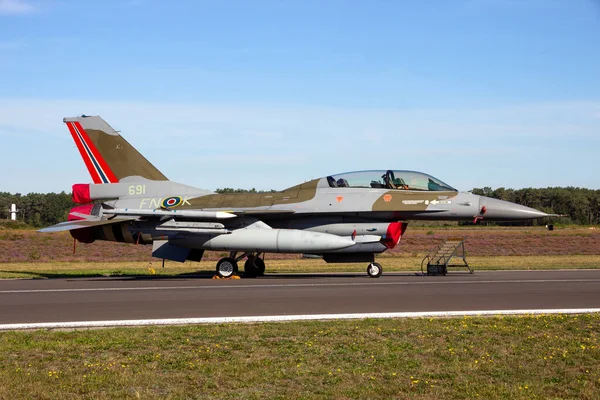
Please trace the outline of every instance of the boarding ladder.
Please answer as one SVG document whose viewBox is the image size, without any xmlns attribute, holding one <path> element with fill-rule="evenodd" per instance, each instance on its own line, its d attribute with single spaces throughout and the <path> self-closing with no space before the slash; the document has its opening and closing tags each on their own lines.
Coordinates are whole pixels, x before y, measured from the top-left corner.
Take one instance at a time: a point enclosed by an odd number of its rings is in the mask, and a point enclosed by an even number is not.
<svg viewBox="0 0 600 400">
<path fill-rule="evenodd" d="M 463 238 L 448 238 L 444 243 L 433 249 L 426 255 L 422 261 L 421 266 L 422 273 L 427 273 L 427 275 L 446 275 L 448 267 L 466 267 L 472 275 L 473 269 L 467 264 Z M 452 264 L 451 262 L 456 259 L 462 260 L 463 264 Z M 427 271 L 423 270 L 426 265 Z"/>
</svg>

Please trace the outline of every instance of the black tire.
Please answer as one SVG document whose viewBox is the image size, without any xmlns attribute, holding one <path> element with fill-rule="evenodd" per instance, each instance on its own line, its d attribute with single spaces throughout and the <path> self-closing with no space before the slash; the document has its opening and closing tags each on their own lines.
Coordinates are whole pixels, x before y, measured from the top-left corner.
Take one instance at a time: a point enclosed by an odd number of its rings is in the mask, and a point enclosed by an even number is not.
<svg viewBox="0 0 600 400">
<path fill-rule="evenodd" d="M 216 266 L 216 274 L 222 278 L 228 278 L 232 276 L 238 272 L 238 267 L 237 262 L 232 258 L 227 257 L 220 259 Z"/>
<path fill-rule="evenodd" d="M 258 257 L 255 260 L 255 265 L 258 269 L 258 276 L 264 276 L 265 270 L 265 264 L 264 260 Z"/>
<path fill-rule="evenodd" d="M 245 262 L 244 266 L 245 276 L 250 277 L 263 276 L 265 269 L 265 265 L 264 261 L 260 258 L 256 257 L 257 258 L 250 258 Z"/>
<path fill-rule="evenodd" d="M 367 268 L 367 274 L 372 278 L 376 278 L 380 277 L 383 271 L 381 264 L 374 262 L 370 264 L 369 264 Z"/>
</svg>

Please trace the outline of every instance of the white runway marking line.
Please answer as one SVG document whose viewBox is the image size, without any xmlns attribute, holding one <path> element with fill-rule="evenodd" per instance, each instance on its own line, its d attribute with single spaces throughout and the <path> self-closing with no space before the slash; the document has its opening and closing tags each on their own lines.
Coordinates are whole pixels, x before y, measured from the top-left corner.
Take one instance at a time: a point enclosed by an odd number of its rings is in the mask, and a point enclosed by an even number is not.
<svg viewBox="0 0 600 400">
<path fill-rule="evenodd" d="M 272 288 L 292 288 L 315 287 L 336 287 L 369 286 L 399 286 L 422 285 L 447 285 L 470 284 L 497 284 L 532 283 L 536 284 L 545 283 L 599 283 L 600 279 L 533 279 L 531 280 L 523 279 L 521 280 L 505 280 L 463 281 L 403 282 L 375 282 L 353 283 L 324 283 L 302 284 L 276 284 L 270 285 L 266 284 L 248 285 L 197 286 L 161 286 L 139 287 L 74 288 L 52 289 L 28 289 L 0 290 L 0 294 L 41 293 L 85 292 L 119 291 L 172 290 L 213 290 L 238 288 L 255 288 L 259 289 Z"/>
<path fill-rule="evenodd" d="M 508 310 L 453 311 L 411 312 L 371 313 L 341 314 L 290 315 L 268 316 L 250 316 L 228 317 L 194 318 L 151 319 L 133 320 L 91 321 L 59 322 L 33 323 L 0 324 L 0 331 L 34 329 L 61 329 L 144 326 L 172 325 L 212 324 L 235 323 L 258 323 L 327 320 L 365 319 L 369 318 L 378 319 L 401 318 L 431 318 L 475 316 L 527 315 L 562 314 L 579 314 L 600 313 L 600 308 L 591 308 L 587 309 L 556 309 Z"/>
</svg>

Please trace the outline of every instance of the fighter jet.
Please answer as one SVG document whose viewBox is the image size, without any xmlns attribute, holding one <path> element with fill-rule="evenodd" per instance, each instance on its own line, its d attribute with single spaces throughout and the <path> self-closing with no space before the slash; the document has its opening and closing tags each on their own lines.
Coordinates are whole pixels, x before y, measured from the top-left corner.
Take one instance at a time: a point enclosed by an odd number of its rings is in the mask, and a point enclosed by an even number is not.
<svg viewBox="0 0 600 400">
<path fill-rule="evenodd" d="M 367 263 L 367 274 L 372 277 L 379 277 L 383 269 L 374 256 L 398 245 L 410 220 L 478 221 L 506 221 L 534 219 L 549 216 L 543 212 L 517 204 L 458 191 L 435 177 L 421 172 L 389 169 L 362 171 L 335 174 L 312 180 L 272 193 L 234 193 L 220 194 L 171 181 L 100 117 L 84 116 L 62 119 L 67 126 L 94 183 L 73 185 L 73 202 L 79 204 L 72 208 L 67 221 L 41 230 L 43 232 L 69 231 L 74 239 L 84 243 L 102 240 L 152 245 L 152 257 L 181 262 L 188 260 L 200 261 L 206 249 L 230 252 L 216 264 L 216 273 L 223 278 L 238 273 L 238 261 L 245 259 L 244 272 L 247 276 L 263 275 L 265 270 L 264 253 L 291 253 L 319 255 L 328 263 Z"/>
</svg>

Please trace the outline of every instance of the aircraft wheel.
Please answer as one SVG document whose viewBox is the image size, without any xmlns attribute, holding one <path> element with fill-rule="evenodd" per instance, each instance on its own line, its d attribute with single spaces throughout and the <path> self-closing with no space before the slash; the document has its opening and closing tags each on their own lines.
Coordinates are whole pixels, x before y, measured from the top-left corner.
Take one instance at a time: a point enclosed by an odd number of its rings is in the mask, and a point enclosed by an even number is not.
<svg viewBox="0 0 600 400">
<path fill-rule="evenodd" d="M 367 270 L 367 274 L 372 278 L 376 278 L 380 277 L 383 271 L 381 264 L 375 262 L 368 264 Z"/>
<path fill-rule="evenodd" d="M 265 270 L 265 263 L 263 259 L 257 257 L 255 260 L 255 265 L 257 266 L 258 270 L 258 276 L 264 276 Z"/>
<path fill-rule="evenodd" d="M 224 257 L 217 263 L 216 270 L 217 275 L 223 278 L 228 278 L 237 273 L 238 269 L 237 263 L 234 258 Z"/>
<path fill-rule="evenodd" d="M 263 276 L 265 269 L 265 264 L 262 259 L 258 257 L 253 257 L 255 258 L 250 258 L 245 262 L 244 267 L 245 275 L 249 277 Z"/>
</svg>

